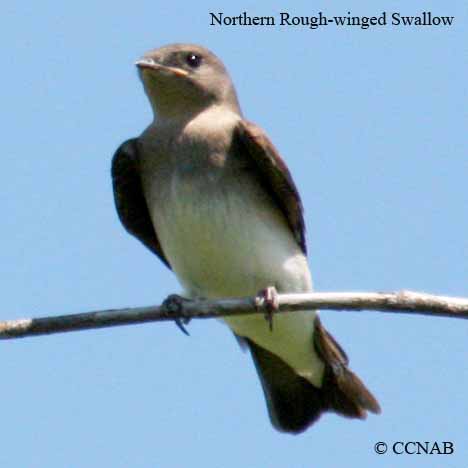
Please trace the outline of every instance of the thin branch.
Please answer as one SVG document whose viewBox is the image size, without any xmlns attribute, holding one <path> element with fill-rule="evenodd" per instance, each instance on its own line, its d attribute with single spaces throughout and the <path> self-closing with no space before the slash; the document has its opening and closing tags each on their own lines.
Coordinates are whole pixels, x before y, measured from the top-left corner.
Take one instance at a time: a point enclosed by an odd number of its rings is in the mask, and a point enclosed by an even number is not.
<svg viewBox="0 0 468 468">
<path fill-rule="evenodd" d="M 0 339 L 6 339 L 98 328 L 149 322 L 168 321 L 177 319 L 186 320 L 194 318 L 208 318 L 259 313 L 266 314 L 267 308 L 262 297 L 253 297 L 211 300 L 183 301 L 175 309 L 166 305 L 106 310 L 68 315 L 13 320 L 0 322 Z M 321 309 L 350 310 L 356 311 L 365 310 L 457 318 L 468 318 L 468 299 L 433 295 L 408 291 L 392 293 L 333 293 L 279 294 L 279 313 L 302 310 Z"/>
</svg>

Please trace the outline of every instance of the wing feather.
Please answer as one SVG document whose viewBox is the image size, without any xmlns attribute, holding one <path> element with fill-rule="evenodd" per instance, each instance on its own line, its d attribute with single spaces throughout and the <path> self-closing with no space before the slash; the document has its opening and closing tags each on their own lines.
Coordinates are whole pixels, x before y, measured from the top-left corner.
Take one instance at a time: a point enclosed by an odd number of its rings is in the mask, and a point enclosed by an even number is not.
<svg viewBox="0 0 468 468">
<path fill-rule="evenodd" d="M 166 266 L 171 269 L 171 267 L 163 251 L 151 219 L 142 187 L 140 172 L 138 144 L 137 139 L 130 139 L 121 144 L 113 157 L 111 170 L 115 204 L 120 221 L 128 232 L 137 238 L 148 248 L 159 257 Z"/>
</svg>

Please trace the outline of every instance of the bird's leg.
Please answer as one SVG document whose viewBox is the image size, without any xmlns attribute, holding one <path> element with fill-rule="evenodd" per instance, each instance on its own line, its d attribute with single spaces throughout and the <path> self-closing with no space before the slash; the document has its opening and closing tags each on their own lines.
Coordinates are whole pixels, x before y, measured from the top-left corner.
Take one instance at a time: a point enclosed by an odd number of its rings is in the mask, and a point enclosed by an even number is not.
<svg viewBox="0 0 468 468">
<path fill-rule="evenodd" d="M 278 292 L 274 286 L 269 286 L 259 292 L 256 299 L 256 303 L 257 307 L 265 307 L 265 318 L 269 325 L 270 331 L 273 331 L 273 318 L 274 312 L 279 311 L 279 305 Z"/>
<path fill-rule="evenodd" d="M 171 294 L 163 301 L 162 306 L 164 313 L 169 316 L 182 313 L 184 309 L 184 304 L 191 300 L 176 294 Z M 185 335 L 190 336 L 188 332 L 185 327 L 189 322 L 191 318 L 187 317 L 182 318 L 176 317 L 178 318 L 174 318 L 174 322 Z"/>
</svg>

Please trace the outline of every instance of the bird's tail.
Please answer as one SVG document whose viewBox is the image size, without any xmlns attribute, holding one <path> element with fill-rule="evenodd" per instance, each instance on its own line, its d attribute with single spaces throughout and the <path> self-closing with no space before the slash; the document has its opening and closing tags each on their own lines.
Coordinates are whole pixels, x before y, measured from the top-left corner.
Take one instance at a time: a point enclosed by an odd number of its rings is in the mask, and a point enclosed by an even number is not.
<svg viewBox="0 0 468 468">
<path fill-rule="evenodd" d="M 307 380 L 296 373 L 293 369 L 277 356 L 257 345 L 252 340 L 247 340 L 264 391 L 270 417 L 272 424 L 279 430 L 285 432 L 298 433 L 303 431 L 317 420 L 323 412 L 330 411 L 335 412 L 345 417 L 365 419 L 368 411 L 375 413 L 380 413 L 380 406 L 375 398 L 362 382 L 348 367 L 348 359 L 346 354 L 336 341 L 323 327 L 318 317 L 315 317 L 314 346 L 318 355 L 323 360 L 325 367 L 321 388 L 316 387 Z"/>
</svg>

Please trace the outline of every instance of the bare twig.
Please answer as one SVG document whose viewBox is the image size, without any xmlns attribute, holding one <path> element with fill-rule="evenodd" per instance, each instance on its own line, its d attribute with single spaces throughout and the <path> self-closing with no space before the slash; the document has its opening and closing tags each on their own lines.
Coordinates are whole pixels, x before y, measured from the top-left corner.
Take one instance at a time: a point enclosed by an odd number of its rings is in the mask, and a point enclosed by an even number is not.
<svg viewBox="0 0 468 468">
<path fill-rule="evenodd" d="M 0 322 L 0 339 L 6 339 L 81 330 L 149 322 L 196 318 L 208 318 L 259 313 L 265 313 L 265 307 L 260 296 L 256 297 L 181 302 L 179 309 L 170 311 L 164 306 L 157 306 L 117 309 L 67 315 L 14 320 Z M 468 299 L 433 295 L 408 291 L 394 293 L 332 293 L 284 294 L 279 295 L 279 313 L 310 309 L 361 310 L 373 310 L 386 312 L 458 318 L 468 318 Z"/>
</svg>

